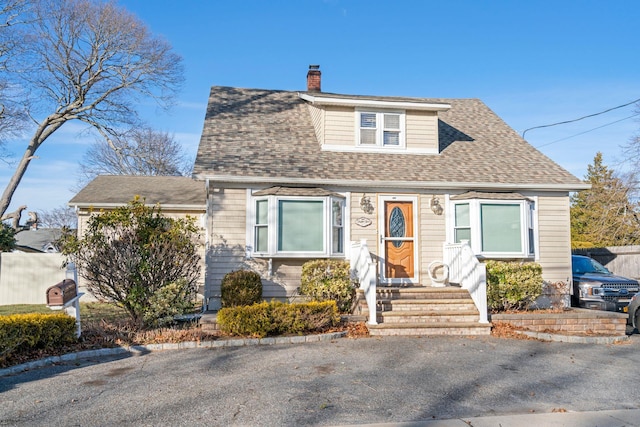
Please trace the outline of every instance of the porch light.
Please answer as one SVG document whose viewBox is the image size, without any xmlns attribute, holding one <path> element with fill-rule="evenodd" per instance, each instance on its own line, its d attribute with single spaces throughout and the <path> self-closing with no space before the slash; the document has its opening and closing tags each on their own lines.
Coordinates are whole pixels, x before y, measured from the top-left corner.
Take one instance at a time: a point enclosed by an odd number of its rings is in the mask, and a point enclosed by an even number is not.
<svg viewBox="0 0 640 427">
<path fill-rule="evenodd" d="M 430 202 L 430 206 L 433 212 L 437 215 L 442 215 L 444 210 L 438 198 L 434 195 L 431 200 Z"/>
<path fill-rule="evenodd" d="M 367 197 L 364 192 L 360 200 L 360 206 L 363 212 L 367 214 L 372 214 L 374 210 L 374 208 L 369 197 Z"/>
</svg>

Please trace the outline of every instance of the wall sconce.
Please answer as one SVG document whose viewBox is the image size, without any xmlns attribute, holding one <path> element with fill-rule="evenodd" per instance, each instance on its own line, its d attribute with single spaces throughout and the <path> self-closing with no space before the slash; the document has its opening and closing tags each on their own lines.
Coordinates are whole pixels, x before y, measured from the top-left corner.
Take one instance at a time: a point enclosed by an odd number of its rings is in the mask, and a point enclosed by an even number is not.
<svg viewBox="0 0 640 427">
<path fill-rule="evenodd" d="M 442 215 L 444 210 L 442 205 L 440 203 L 439 199 L 434 195 L 431 200 L 430 203 L 431 210 L 437 215 Z"/>
<path fill-rule="evenodd" d="M 374 210 L 374 208 L 369 197 L 367 197 L 364 192 L 363 194 L 360 201 L 360 206 L 363 212 L 367 214 L 372 214 Z"/>
</svg>

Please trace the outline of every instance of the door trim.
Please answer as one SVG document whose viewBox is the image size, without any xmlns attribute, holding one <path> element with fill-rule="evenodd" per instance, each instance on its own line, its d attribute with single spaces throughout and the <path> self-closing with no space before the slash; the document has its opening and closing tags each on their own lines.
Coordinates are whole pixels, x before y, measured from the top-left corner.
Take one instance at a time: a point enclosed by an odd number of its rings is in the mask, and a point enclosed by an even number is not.
<svg viewBox="0 0 640 427">
<path fill-rule="evenodd" d="M 419 235 L 418 196 L 396 195 L 379 195 L 378 198 L 378 229 L 378 253 L 380 254 L 379 273 L 380 280 L 382 284 L 391 285 L 415 285 L 419 283 L 419 266 L 420 264 L 418 256 Z M 386 208 L 385 203 L 389 201 L 394 202 L 412 202 L 413 226 L 414 276 L 410 278 L 388 278 L 385 276 L 386 268 L 386 254 L 384 241 L 386 222 Z"/>
</svg>

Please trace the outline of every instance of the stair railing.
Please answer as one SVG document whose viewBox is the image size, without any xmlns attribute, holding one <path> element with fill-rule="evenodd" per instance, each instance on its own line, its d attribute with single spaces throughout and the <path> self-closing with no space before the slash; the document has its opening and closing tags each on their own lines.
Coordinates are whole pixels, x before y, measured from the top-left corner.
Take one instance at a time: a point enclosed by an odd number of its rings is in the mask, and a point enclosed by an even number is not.
<svg viewBox="0 0 640 427">
<path fill-rule="evenodd" d="M 487 295 L 486 272 L 486 266 L 479 262 L 470 246 L 468 241 L 463 241 L 460 243 L 444 243 L 443 253 L 444 257 L 444 262 L 449 266 L 449 282 L 459 284 L 463 289 L 467 289 L 480 314 L 479 323 L 488 323 Z"/>
<path fill-rule="evenodd" d="M 351 242 L 350 267 L 352 276 L 359 284 L 359 289 L 363 290 L 369 313 L 369 317 L 368 324 L 377 325 L 376 312 L 376 297 L 377 267 L 372 258 L 365 239 L 363 239 L 359 242 Z"/>
</svg>

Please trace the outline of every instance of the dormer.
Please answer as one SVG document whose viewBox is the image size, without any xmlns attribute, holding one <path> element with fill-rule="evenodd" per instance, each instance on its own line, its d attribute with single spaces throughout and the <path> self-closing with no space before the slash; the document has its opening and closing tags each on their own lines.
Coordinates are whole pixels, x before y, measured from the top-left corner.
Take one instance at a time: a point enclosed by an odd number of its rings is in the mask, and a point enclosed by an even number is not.
<svg viewBox="0 0 640 427">
<path fill-rule="evenodd" d="M 415 98 L 375 97 L 332 94 L 320 92 L 320 72 L 317 65 L 308 74 L 308 92 L 298 94 L 308 104 L 317 138 L 323 151 L 335 151 L 408 154 L 439 154 L 438 126 L 438 112 L 450 110 L 451 106 L 445 103 L 431 102 Z"/>
</svg>

